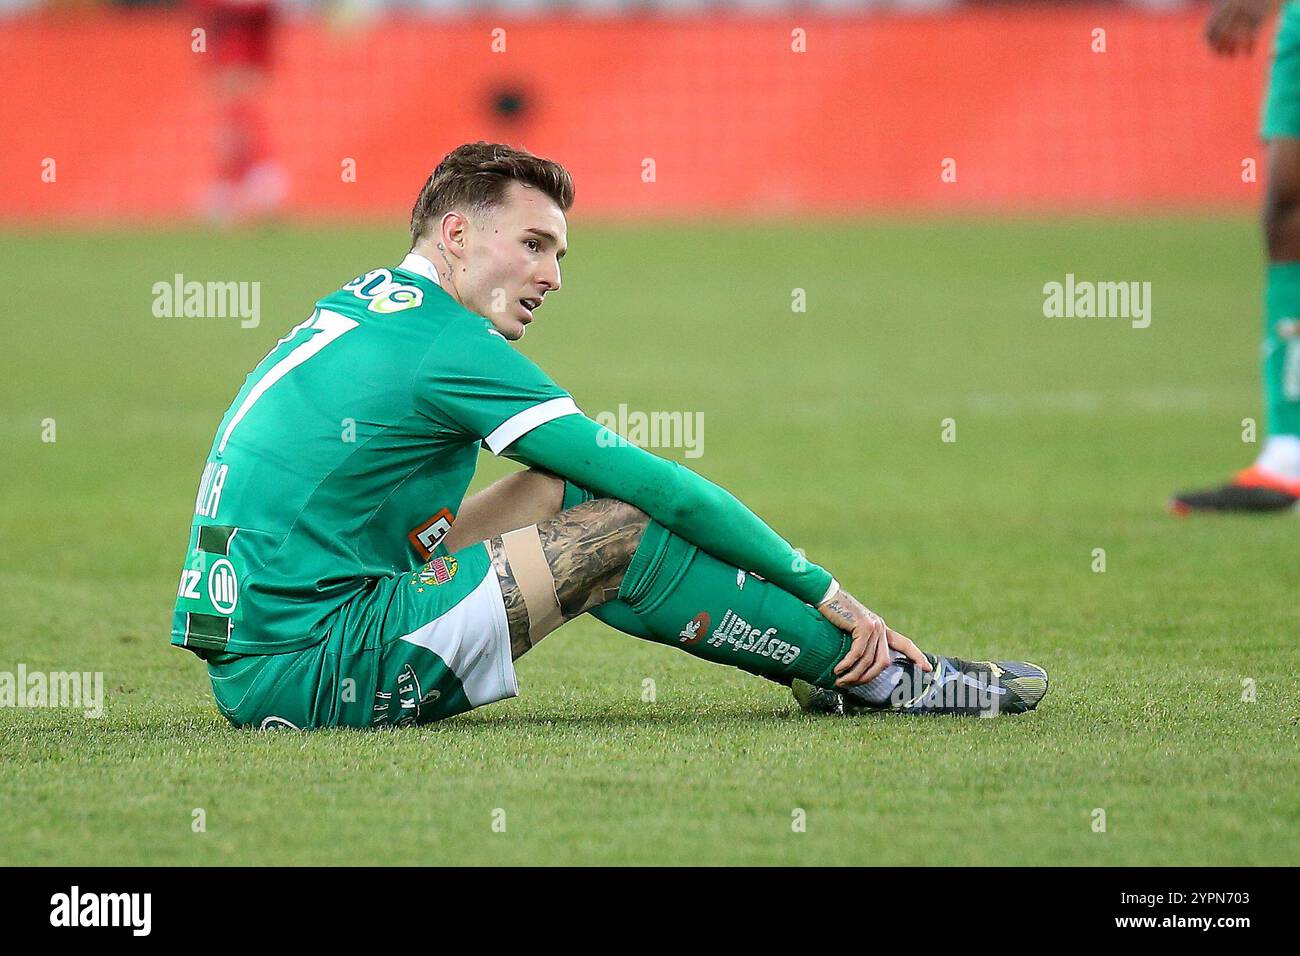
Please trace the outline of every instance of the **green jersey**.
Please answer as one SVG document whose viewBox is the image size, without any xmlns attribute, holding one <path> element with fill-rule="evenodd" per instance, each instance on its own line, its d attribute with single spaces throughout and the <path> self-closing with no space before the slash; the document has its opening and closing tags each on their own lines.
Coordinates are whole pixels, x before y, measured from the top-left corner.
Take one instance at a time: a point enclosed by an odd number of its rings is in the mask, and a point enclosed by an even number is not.
<svg viewBox="0 0 1300 956">
<path fill-rule="evenodd" d="M 570 396 L 502 337 L 486 319 L 467 310 L 441 289 L 427 259 L 409 255 L 399 268 L 370 270 L 318 302 L 310 316 L 290 331 L 251 372 L 220 423 L 202 475 L 173 617 L 171 642 L 201 653 L 269 654 L 299 650 L 322 642 L 337 611 L 376 579 L 412 569 L 439 551 L 474 473 L 480 445 L 497 453 L 534 427 L 579 411 Z"/>
</svg>

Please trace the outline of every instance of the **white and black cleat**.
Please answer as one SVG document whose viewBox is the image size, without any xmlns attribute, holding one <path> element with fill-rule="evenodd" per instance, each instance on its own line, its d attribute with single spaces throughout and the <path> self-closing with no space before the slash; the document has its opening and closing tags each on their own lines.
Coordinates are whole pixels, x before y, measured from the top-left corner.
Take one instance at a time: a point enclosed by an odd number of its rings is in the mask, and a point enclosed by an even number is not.
<svg viewBox="0 0 1300 956">
<path fill-rule="evenodd" d="M 903 668 L 904 674 L 884 703 L 865 697 L 865 688 L 857 686 L 840 690 L 822 688 L 797 679 L 792 682 L 793 695 L 804 712 L 822 714 L 892 713 L 913 714 L 941 714 L 988 717 L 1024 713 L 1036 708 L 1046 694 L 1049 684 L 1047 672 L 1040 666 L 1024 661 L 970 661 L 936 655 L 925 655 L 934 668 L 929 673 L 909 664 Z"/>
</svg>

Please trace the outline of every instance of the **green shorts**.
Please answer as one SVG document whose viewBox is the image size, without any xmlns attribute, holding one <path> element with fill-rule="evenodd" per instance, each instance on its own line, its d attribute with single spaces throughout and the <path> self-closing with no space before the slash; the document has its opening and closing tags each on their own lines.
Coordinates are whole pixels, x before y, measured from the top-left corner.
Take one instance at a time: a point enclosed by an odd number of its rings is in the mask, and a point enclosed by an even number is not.
<svg viewBox="0 0 1300 956">
<path fill-rule="evenodd" d="M 1265 139 L 1282 137 L 1300 138 L 1300 2 L 1286 2 L 1281 8 L 1268 87 L 1263 110 L 1261 136 Z"/>
<path fill-rule="evenodd" d="M 445 718 L 518 694 L 502 593 L 485 544 L 479 543 L 403 574 L 383 578 L 335 612 L 325 639 L 309 648 L 284 654 L 215 656 L 208 661 L 209 673 L 219 710 L 236 726 L 264 729 L 276 727 L 310 728 L 331 727 L 411 726 Z"/>
</svg>

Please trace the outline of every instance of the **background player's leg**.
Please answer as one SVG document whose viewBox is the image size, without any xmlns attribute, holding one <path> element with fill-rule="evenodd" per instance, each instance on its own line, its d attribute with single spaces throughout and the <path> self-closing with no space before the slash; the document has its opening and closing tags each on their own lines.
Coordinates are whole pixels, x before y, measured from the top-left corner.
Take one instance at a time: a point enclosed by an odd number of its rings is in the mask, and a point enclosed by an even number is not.
<svg viewBox="0 0 1300 956">
<path fill-rule="evenodd" d="M 1226 485 L 1176 494 L 1170 504 L 1175 515 L 1197 511 L 1280 512 L 1300 505 L 1300 4 L 1286 3 L 1281 12 L 1263 114 L 1261 137 L 1268 142 L 1267 187 L 1262 217 L 1269 264 L 1266 279 L 1264 337 L 1262 378 L 1265 398 L 1265 445 L 1252 466 L 1240 472 Z"/>
<path fill-rule="evenodd" d="M 1289 135 L 1276 135 L 1269 139 L 1267 185 L 1262 221 L 1268 264 L 1266 279 L 1263 346 L 1261 356 L 1265 417 L 1265 441 L 1256 461 L 1225 485 L 1213 488 L 1179 493 L 1170 504 L 1175 515 L 1198 511 L 1259 512 L 1286 511 L 1300 504 L 1300 137 L 1300 111 L 1286 99 L 1287 110 L 1270 124 L 1295 131 Z M 1287 89 L 1300 90 L 1300 36 L 1296 38 L 1295 82 Z M 1271 92 L 1270 110 L 1283 101 Z M 1280 81 L 1275 67 L 1273 84 Z"/>
<path fill-rule="evenodd" d="M 1256 465 L 1287 479 L 1300 479 L 1300 138 L 1278 137 L 1269 142 L 1267 188 L 1263 220 L 1269 264 L 1267 278 L 1263 374 L 1268 439 Z"/>
</svg>

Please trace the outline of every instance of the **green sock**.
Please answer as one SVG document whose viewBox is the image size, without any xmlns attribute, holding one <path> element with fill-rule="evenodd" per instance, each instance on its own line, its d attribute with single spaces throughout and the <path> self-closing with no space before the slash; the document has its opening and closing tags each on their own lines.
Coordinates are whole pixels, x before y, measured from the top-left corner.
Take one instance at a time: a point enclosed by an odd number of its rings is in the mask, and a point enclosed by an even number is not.
<svg viewBox="0 0 1300 956">
<path fill-rule="evenodd" d="M 1267 275 L 1265 329 L 1263 356 L 1263 376 L 1268 435 L 1300 435 L 1300 262 L 1283 262 L 1269 264 Z"/>
<path fill-rule="evenodd" d="M 833 667 L 846 655 L 852 640 L 814 609 L 783 589 L 718 560 L 651 520 L 648 525 L 619 590 L 619 603 L 631 611 L 651 640 L 674 646 L 707 660 L 728 665 L 786 684 L 797 677 L 823 687 L 834 687 Z"/>
</svg>

